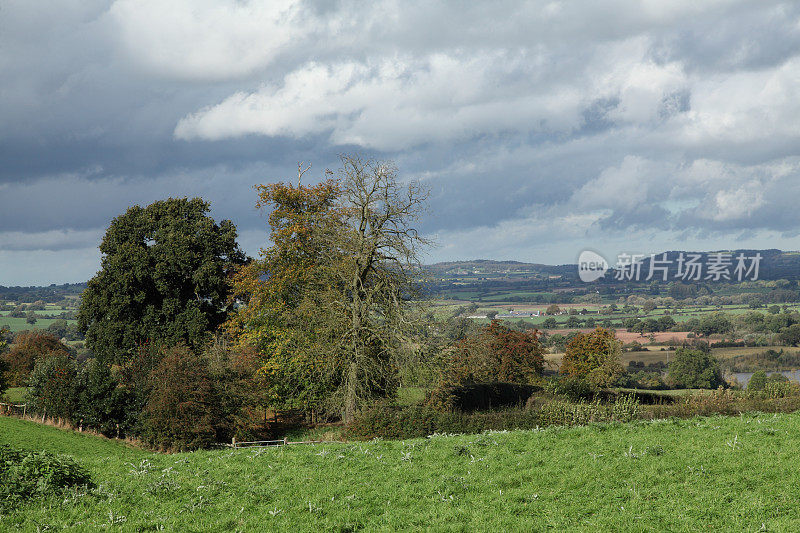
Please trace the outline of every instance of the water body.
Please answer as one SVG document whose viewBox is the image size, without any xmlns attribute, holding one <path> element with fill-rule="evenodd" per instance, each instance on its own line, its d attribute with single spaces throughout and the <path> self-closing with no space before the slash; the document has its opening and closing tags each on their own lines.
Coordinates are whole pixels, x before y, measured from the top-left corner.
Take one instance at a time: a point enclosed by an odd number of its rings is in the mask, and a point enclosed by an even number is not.
<svg viewBox="0 0 800 533">
<path fill-rule="evenodd" d="M 743 388 L 746 388 L 748 383 L 754 372 L 734 372 L 732 374 Z M 800 370 L 791 370 L 793 371 L 766 372 L 768 376 L 773 374 L 778 373 L 782 374 L 791 380 L 796 382 L 800 382 Z"/>
</svg>

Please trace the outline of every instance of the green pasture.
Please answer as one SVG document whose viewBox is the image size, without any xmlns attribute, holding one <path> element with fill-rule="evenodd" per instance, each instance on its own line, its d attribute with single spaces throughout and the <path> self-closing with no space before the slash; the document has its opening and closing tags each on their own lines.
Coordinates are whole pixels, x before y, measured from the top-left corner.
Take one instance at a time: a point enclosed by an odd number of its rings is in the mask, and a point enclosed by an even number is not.
<svg viewBox="0 0 800 533">
<path fill-rule="evenodd" d="M 90 472 L 98 487 L 27 502 L 0 516 L 0 531 L 41 531 L 63 529 L 82 531 L 386 531 L 409 530 L 444 531 L 795 531 L 799 529 L 800 469 L 795 468 L 800 442 L 800 415 L 753 414 L 736 417 L 715 417 L 523 431 L 500 432 L 399 441 L 298 445 L 275 448 L 206 451 L 168 455 L 150 453 L 116 442 L 9 418 L 0 418 L 0 444 L 71 455 Z"/>
</svg>

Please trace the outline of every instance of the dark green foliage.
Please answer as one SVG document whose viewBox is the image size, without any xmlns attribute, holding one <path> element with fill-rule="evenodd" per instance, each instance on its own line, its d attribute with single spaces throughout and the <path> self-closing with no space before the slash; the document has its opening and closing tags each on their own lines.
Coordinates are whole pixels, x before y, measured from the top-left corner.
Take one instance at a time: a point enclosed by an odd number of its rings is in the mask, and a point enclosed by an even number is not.
<svg viewBox="0 0 800 533">
<path fill-rule="evenodd" d="M 77 363 L 71 354 L 60 353 L 37 361 L 33 371 L 30 375 L 28 397 L 31 410 L 54 418 L 71 419 L 77 402 L 77 396 L 75 387 L 77 372 Z"/>
<path fill-rule="evenodd" d="M 781 339 L 785 344 L 793 346 L 797 346 L 800 342 L 800 324 L 792 324 L 781 331 L 780 335 Z"/>
<path fill-rule="evenodd" d="M 676 351 L 674 361 L 669 364 L 669 378 L 680 388 L 695 388 L 714 389 L 724 384 L 720 367 L 718 360 L 710 354 L 699 350 L 693 350 L 681 348 Z"/>
<path fill-rule="evenodd" d="M 362 411 L 347 428 L 346 435 L 347 439 L 366 440 L 378 437 L 388 439 L 403 439 L 427 436 L 436 433 L 479 433 L 486 430 L 521 429 L 532 429 L 540 426 L 540 419 L 536 411 L 519 409 L 468 414 L 456 411 L 445 412 L 424 406 L 414 406 L 402 408 L 392 406 L 381 405 Z"/>
<path fill-rule="evenodd" d="M 83 294 L 78 320 L 80 330 L 86 334 L 87 345 L 102 362 L 122 362 L 130 357 L 137 346 L 146 341 L 167 345 L 184 343 L 195 349 L 208 340 L 208 332 L 217 328 L 227 317 L 228 276 L 234 266 L 244 262 L 244 256 L 236 243 L 236 227 L 227 219 L 218 224 L 207 215 L 210 206 L 201 199 L 169 199 L 145 207 L 135 206 L 113 220 L 99 248 L 103 255 L 101 271 L 91 280 Z"/>
<path fill-rule="evenodd" d="M 487 410 L 524 404 L 527 399 L 542 388 L 534 385 L 495 382 L 491 383 L 469 384 L 457 386 L 446 386 L 440 387 L 431 392 L 426 402 L 430 406 L 440 410 L 458 410 L 468 412 L 479 410 Z"/>
<path fill-rule="evenodd" d="M 76 407 L 71 417 L 74 424 L 96 430 L 107 436 L 125 436 L 132 428 L 129 420 L 134 414 L 129 412 L 130 408 L 136 405 L 132 400 L 129 390 L 119 386 L 118 382 L 107 365 L 95 359 L 91 359 L 85 364 L 76 378 L 76 392 L 77 400 Z"/>
<path fill-rule="evenodd" d="M 89 475 L 79 464 L 69 457 L 59 456 L 44 451 L 28 452 L 17 450 L 5 445 L 0 445 L 0 511 L 5 507 L 10 507 L 37 497 L 58 493 L 67 488 L 79 486 L 93 487 L 93 484 Z"/>
<path fill-rule="evenodd" d="M 702 316 L 692 329 L 696 333 L 706 336 L 713 334 L 723 334 L 732 331 L 733 326 L 730 320 L 726 314 L 721 312 L 707 314 Z"/>
</svg>

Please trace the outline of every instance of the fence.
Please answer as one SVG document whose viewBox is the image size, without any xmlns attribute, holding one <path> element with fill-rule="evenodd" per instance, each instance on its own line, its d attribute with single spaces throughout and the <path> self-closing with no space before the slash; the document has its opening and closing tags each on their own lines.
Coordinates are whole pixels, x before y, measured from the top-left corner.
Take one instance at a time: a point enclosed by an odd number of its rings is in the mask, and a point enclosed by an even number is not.
<svg viewBox="0 0 800 533">
<path fill-rule="evenodd" d="M 226 447 L 234 448 L 267 447 L 292 445 L 301 444 L 309 444 L 322 443 L 327 441 L 313 440 L 292 442 L 285 438 L 280 440 L 250 441 L 246 441 L 240 442 L 233 438 L 230 444 L 225 444 Z"/>
<path fill-rule="evenodd" d="M 22 404 L 0 403 L 0 414 L 5 415 L 16 415 L 24 417 L 27 411 L 27 404 Z"/>
</svg>

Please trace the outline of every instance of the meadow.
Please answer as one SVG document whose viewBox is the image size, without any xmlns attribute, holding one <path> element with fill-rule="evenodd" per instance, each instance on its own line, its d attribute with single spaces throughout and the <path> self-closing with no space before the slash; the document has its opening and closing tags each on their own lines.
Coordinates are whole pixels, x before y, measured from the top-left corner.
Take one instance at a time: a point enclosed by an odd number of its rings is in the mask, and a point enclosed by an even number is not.
<svg viewBox="0 0 800 533">
<path fill-rule="evenodd" d="M 68 454 L 89 470 L 98 489 L 79 490 L 28 503 L 0 517 L 0 529 L 36 531 L 49 529 L 149 531 L 255 531 L 259 530 L 334 531 L 418 529 L 436 531 L 569 530 L 798 530 L 800 521 L 795 508 L 800 495 L 800 473 L 794 463 L 800 447 L 800 415 L 753 414 L 736 417 L 716 417 L 524 431 L 499 432 L 398 441 L 298 445 L 273 448 L 205 451 L 171 455 L 151 453 L 117 442 L 10 418 L 0 418 L 0 444 Z"/>
</svg>

